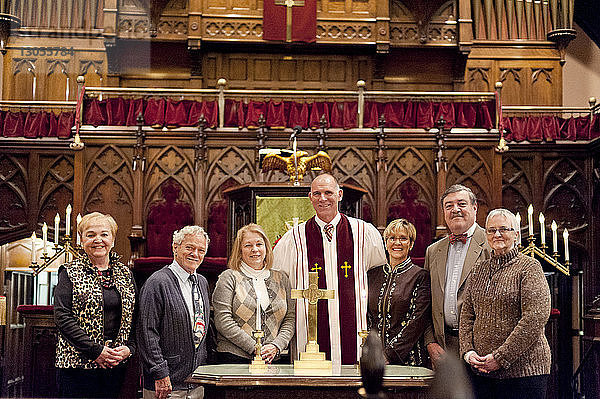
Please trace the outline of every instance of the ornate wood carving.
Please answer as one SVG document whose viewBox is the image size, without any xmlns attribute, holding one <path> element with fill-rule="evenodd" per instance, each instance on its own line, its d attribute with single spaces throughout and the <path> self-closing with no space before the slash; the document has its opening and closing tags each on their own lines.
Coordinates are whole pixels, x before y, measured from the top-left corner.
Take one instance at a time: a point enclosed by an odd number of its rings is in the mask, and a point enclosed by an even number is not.
<svg viewBox="0 0 600 399">
<path fill-rule="evenodd" d="M 16 240 L 16 233 L 26 228 L 28 224 L 27 215 L 28 201 L 27 194 L 29 182 L 28 164 L 28 156 L 24 154 L 18 154 L 10 155 L 4 151 L 0 153 L 0 234 L 3 238 L 2 242 L 9 242 L 11 237 Z"/>
<path fill-rule="evenodd" d="M 60 213 L 62 218 L 67 205 L 73 201 L 74 160 L 72 154 L 67 153 L 56 156 L 50 155 L 41 155 L 39 163 L 40 165 L 40 188 L 38 192 L 39 213 L 36 219 L 36 223 L 40 228 L 44 221 L 50 226 L 57 212 Z"/>
</svg>

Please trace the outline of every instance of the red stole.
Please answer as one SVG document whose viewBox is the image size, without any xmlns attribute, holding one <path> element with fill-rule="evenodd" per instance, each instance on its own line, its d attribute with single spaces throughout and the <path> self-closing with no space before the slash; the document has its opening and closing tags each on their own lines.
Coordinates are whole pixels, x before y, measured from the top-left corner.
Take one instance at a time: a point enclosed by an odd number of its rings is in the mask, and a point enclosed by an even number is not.
<svg viewBox="0 0 600 399">
<path fill-rule="evenodd" d="M 341 214 L 341 218 L 336 227 L 337 261 L 336 267 L 338 279 L 338 286 L 336 290 L 335 297 L 339 304 L 339 309 L 341 345 L 341 354 L 342 364 L 355 364 L 357 356 L 357 340 L 356 307 L 354 269 L 354 247 L 352 231 L 347 217 Z M 319 277 L 319 288 L 327 289 L 326 282 L 322 232 L 314 217 L 306 223 L 306 235 L 308 262 L 310 271 L 314 271 L 316 263 Z M 318 305 L 318 317 L 317 340 L 321 351 L 326 353 L 327 359 L 331 359 L 331 349 L 329 325 L 328 300 L 319 300 Z M 346 271 L 340 267 L 346 263 L 353 267 L 347 270 L 348 277 L 345 277 Z"/>
</svg>

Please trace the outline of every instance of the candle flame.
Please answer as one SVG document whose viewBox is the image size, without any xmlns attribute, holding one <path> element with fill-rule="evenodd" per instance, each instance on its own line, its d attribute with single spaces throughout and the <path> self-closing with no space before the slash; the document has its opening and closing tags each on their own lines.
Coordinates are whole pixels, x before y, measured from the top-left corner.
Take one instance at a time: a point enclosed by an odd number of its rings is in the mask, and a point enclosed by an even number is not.
<svg viewBox="0 0 600 399">
<path fill-rule="evenodd" d="M 554 231 L 557 231 L 557 225 L 555 221 L 553 220 L 551 225 L 551 229 Z"/>
<path fill-rule="evenodd" d="M 528 208 L 528 215 L 533 215 L 533 206 L 531 203 Z"/>
</svg>

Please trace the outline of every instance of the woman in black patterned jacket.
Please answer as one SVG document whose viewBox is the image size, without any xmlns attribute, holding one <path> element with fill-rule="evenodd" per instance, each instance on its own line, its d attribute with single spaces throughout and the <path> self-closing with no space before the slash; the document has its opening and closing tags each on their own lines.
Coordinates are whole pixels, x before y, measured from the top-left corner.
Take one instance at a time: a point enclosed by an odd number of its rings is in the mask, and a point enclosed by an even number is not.
<svg viewBox="0 0 600 399">
<path fill-rule="evenodd" d="M 388 264 L 373 268 L 367 272 L 368 284 L 368 311 L 367 318 L 370 329 L 376 330 L 382 341 L 384 354 L 388 364 L 419 366 L 427 365 L 427 352 L 424 348 L 423 341 L 423 335 L 430 317 L 431 301 L 430 279 L 429 273 L 420 267 L 412 263 L 409 253 L 413 246 L 416 238 L 416 229 L 411 223 L 404 219 L 396 219 L 389 224 L 383 234 L 388 257 Z"/>
<path fill-rule="evenodd" d="M 125 362 L 132 354 L 135 348 L 133 323 L 135 318 L 136 298 L 136 287 L 130 269 L 120 261 L 120 257 L 112 251 L 118 225 L 111 216 L 95 212 L 84 216 L 78 226 L 78 232 L 81 236 L 81 243 L 84 253 L 71 262 L 62 265 L 59 270 L 58 283 L 54 292 L 54 304 L 55 322 L 59 332 L 56 356 L 57 380 L 60 397 L 68 397 L 105 398 L 118 396 L 125 377 Z"/>
</svg>

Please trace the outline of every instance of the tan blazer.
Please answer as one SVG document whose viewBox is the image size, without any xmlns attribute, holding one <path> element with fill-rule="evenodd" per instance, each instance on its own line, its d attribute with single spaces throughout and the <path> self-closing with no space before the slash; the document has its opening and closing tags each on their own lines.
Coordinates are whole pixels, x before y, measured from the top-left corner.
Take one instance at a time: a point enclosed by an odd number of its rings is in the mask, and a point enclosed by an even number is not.
<svg viewBox="0 0 600 399">
<path fill-rule="evenodd" d="M 442 348 L 446 349 L 444 328 L 445 324 L 444 319 L 444 293 L 446 281 L 446 265 L 449 243 L 449 237 L 446 237 L 428 246 L 426 253 L 424 269 L 430 271 L 431 283 L 432 309 L 432 322 L 425 332 L 425 345 L 436 341 Z M 464 290 L 472 269 L 477 262 L 490 258 L 491 250 L 487 242 L 484 229 L 477 225 L 470 242 L 468 250 L 463 267 L 457 295 L 457 311 L 460 316 L 463 299 Z"/>
</svg>

